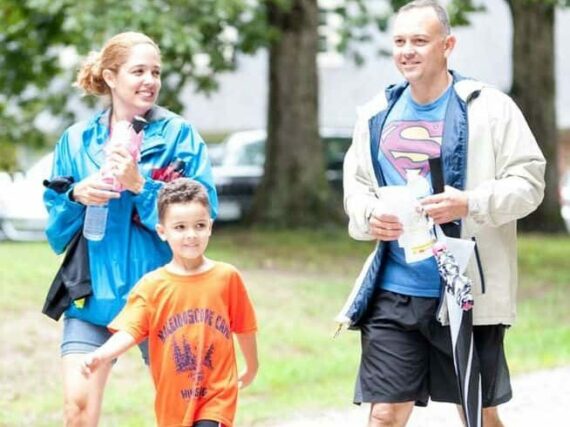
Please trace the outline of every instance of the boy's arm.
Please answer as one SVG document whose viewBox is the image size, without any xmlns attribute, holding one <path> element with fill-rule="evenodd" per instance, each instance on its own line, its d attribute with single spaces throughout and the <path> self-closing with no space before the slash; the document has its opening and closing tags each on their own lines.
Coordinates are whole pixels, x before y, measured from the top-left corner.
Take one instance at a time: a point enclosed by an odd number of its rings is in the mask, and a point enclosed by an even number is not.
<svg viewBox="0 0 570 427">
<path fill-rule="evenodd" d="M 103 364 L 109 362 L 125 352 L 136 343 L 135 338 L 125 331 L 117 331 L 100 347 L 96 350 L 85 355 L 81 368 L 84 375 L 88 376 L 90 374 L 94 372 Z"/>
<path fill-rule="evenodd" d="M 238 378 L 238 385 L 240 389 L 247 387 L 254 379 L 257 373 L 258 367 L 258 357 L 256 339 L 256 335 L 254 331 L 253 333 L 236 334 L 239 345 L 245 361 L 245 369 L 240 374 Z"/>
</svg>

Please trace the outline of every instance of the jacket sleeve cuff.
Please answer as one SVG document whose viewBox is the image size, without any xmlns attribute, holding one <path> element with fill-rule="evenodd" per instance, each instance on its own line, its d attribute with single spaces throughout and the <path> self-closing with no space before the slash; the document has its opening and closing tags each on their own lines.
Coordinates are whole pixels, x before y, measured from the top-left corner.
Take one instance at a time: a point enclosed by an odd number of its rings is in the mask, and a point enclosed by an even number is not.
<svg viewBox="0 0 570 427">
<path fill-rule="evenodd" d="M 486 207 L 487 203 L 484 196 L 475 191 L 467 191 L 468 205 L 468 215 L 475 223 L 480 225 L 486 222 L 487 211 Z"/>
<path fill-rule="evenodd" d="M 154 196 L 161 188 L 164 184 L 161 182 L 150 179 L 145 179 L 144 183 L 140 192 L 138 193 L 133 193 L 133 198 L 136 202 L 141 201 L 147 199 L 150 195 Z"/>
<path fill-rule="evenodd" d="M 370 219 L 374 211 L 375 204 L 369 203 L 361 208 L 362 210 L 358 213 L 349 214 L 349 235 L 353 238 L 357 240 L 373 240 L 374 238 L 370 235 L 369 226 Z"/>
</svg>

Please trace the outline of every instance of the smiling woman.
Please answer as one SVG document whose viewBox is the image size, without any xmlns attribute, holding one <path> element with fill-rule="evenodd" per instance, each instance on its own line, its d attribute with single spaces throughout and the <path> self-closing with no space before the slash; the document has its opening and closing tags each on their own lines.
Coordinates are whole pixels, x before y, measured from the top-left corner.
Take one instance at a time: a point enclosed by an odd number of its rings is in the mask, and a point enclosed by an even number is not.
<svg viewBox="0 0 570 427">
<path fill-rule="evenodd" d="M 63 133 L 55 148 L 51 177 L 52 184 L 65 180 L 68 184 L 65 189 L 50 184 L 43 194 L 48 213 L 46 233 L 49 243 L 57 254 L 65 251 L 74 237 L 82 231 L 87 206 L 106 206 L 109 212 L 103 240 L 87 242 L 92 293 L 85 299 L 70 304 L 65 313 L 61 351 L 62 358 L 66 425 L 97 425 L 99 417 L 104 385 L 111 369 L 111 363 L 106 364 L 88 379 L 82 376 L 80 369 L 81 355 L 99 347 L 111 335 L 106 326 L 122 308 L 131 289 L 144 274 L 166 263 L 170 258 L 170 249 L 157 235 L 155 228 L 158 221 L 156 201 L 163 182 L 177 176 L 187 176 L 203 184 L 207 190 L 211 203 L 210 216 L 215 217 L 217 210 L 217 200 L 205 143 L 191 125 L 181 117 L 155 104 L 161 88 L 161 66 L 160 51 L 156 43 L 145 34 L 127 31 L 110 38 L 99 52 L 91 52 L 78 73 L 76 85 L 89 95 L 105 97 L 110 105 L 89 120 L 74 124 Z M 143 117 L 146 124 L 142 132 L 140 155 L 134 155 L 127 149 L 130 133 L 116 132 L 110 144 L 110 135 L 126 121 L 131 122 L 138 116 Z M 111 171 L 112 183 L 104 179 L 101 169 L 104 160 L 106 171 Z M 141 350 L 147 362 L 146 347 L 143 342 Z M 67 289 L 75 283 L 63 283 Z"/>
</svg>

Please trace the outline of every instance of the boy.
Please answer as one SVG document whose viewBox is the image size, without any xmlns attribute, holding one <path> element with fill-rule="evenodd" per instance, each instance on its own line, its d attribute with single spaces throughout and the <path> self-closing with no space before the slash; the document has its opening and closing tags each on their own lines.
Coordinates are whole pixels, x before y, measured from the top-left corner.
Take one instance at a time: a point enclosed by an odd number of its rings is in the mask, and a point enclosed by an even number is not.
<svg viewBox="0 0 570 427">
<path fill-rule="evenodd" d="M 116 332 L 102 347 L 86 355 L 83 364 L 83 372 L 87 376 L 104 364 L 111 361 L 135 344 L 148 337 L 150 353 L 150 368 L 156 388 L 155 411 L 159 426 L 191 426 L 195 427 L 232 426 L 236 409 L 238 389 L 246 387 L 253 381 L 258 369 L 255 314 L 240 276 L 234 266 L 208 259 L 204 255 L 212 229 L 208 196 L 203 186 L 197 182 L 186 178 L 180 178 L 164 185 L 158 197 L 158 209 L 159 223 L 156 228 L 160 238 L 168 243 L 173 253 L 172 260 L 166 265 L 144 276 L 129 295 L 127 305 L 109 325 L 109 329 Z M 245 360 L 245 369 L 238 377 L 233 342 L 234 332 Z"/>
</svg>

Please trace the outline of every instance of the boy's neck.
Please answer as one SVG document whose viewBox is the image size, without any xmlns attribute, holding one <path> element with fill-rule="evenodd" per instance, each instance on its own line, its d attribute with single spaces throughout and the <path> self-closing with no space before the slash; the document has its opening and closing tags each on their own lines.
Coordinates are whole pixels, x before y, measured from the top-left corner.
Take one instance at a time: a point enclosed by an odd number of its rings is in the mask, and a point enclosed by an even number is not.
<svg viewBox="0 0 570 427">
<path fill-rule="evenodd" d="M 213 267 L 213 261 L 203 256 L 199 258 L 192 260 L 182 260 L 172 259 L 171 262 L 166 265 L 166 269 L 171 272 L 176 274 L 183 275 L 196 275 L 207 271 Z"/>
</svg>

